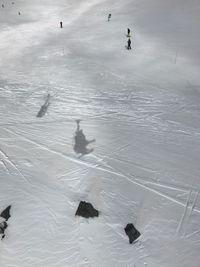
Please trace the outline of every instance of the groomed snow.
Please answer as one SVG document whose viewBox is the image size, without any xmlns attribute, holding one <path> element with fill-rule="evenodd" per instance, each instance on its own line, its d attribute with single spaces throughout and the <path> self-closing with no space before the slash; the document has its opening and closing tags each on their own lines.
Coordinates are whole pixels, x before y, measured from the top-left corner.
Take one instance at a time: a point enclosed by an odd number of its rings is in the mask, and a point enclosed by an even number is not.
<svg viewBox="0 0 200 267">
<path fill-rule="evenodd" d="M 200 154 L 200 24 L 199 20 L 200 4 L 197 0 L 64 0 L 0 0 L 0 181 L 0 211 L 12 204 L 11 213 L 5 238 L 0 241 L 0 267 L 181 267 L 200 267 L 200 198 L 199 194 Z M 76 119 L 81 119 L 81 128 L 88 139 L 96 139 L 95 143 L 90 145 L 94 152 L 79 158 L 73 150 Z M 90 202 L 100 211 L 100 216 L 91 220 L 74 216 L 80 200 Z M 135 244 L 130 245 L 124 229 L 127 223 L 133 223 L 142 234 Z M 127 40 L 126 33 L 128 26 L 131 30 L 132 50 L 128 51 L 125 47 Z M 48 107 L 43 117 L 37 117 L 38 112 L 48 98 L 50 94 Z M 108 13 L 112 14 L 111 22 L 107 22 Z M 59 28 L 59 22 L 63 20 L 63 29 Z"/>
</svg>

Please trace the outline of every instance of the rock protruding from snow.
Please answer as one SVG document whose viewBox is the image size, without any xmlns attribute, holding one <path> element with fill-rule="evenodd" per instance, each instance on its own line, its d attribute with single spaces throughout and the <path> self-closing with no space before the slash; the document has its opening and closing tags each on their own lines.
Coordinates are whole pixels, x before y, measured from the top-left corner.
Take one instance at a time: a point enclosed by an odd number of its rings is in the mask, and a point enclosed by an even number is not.
<svg viewBox="0 0 200 267">
<path fill-rule="evenodd" d="M 78 208 L 76 212 L 76 215 L 81 216 L 87 218 L 91 218 L 100 216 L 99 215 L 99 211 L 95 209 L 92 205 L 92 204 L 89 203 L 84 201 L 81 201 Z"/>
<path fill-rule="evenodd" d="M 0 215 L 0 217 L 4 218 L 6 221 L 11 217 L 10 212 L 11 205 L 10 205 L 5 209 L 4 209 Z"/>
<path fill-rule="evenodd" d="M 2 221 L 1 223 L 0 221 L 0 235 L 2 235 L 1 239 L 3 239 L 5 236 L 4 231 L 5 233 L 5 229 L 6 229 L 8 225 L 6 221 Z"/>
<path fill-rule="evenodd" d="M 126 233 L 126 234 L 129 238 L 129 243 L 131 244 L 141 235 L 139 231 L 136 229 L 132 223 L 129 223 L 124 229 Z"/>
<path fill-rule="evenodd" d="M 10 212 L 11 205 L 8 206 L 8 207 L 1 212 L 0 217 L 0 232 L 1 238 L 2 240 L 5 236 L 5 230 L 8 226 L 8 225 L 6 221 L 11 217 Z"/>
</svg>

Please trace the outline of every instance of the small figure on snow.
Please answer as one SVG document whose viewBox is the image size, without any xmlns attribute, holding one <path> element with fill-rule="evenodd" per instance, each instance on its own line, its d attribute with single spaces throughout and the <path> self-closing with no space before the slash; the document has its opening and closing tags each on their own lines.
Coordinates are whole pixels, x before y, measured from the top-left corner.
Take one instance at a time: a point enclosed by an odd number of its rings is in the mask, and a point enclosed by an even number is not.
<svg viewBox="0 0 200 267">
<path fill-rule="evenodd" d="M 21 15 L 20 11 L 19 13 L 18 11 L 18 15 Z"/>
<path fill-rule="evenodd" d="M 127 37 L 130 37 L 130 30 L 131 29 L 127 28 Z"/>
<path fill-rule="evenodd" d="M 130 50 L 131 48 L 131 39 L 129 38 L 127 42 L 128 46 L 127 44 L 127 49 Z"/>
<path fill-rule="evenodd" d="M 95 139 L 89 140 L 87 140 L 83 132 L 80 128 L 80 120 L 76 120 L 77 126 L 77 128 L 75 134 L 75 138 L 74 151 L 79 154 L 83 154 L 82 155 L 91 153 L 93 150 L 94 149 L 89 149 L 88 150 L 87 145 L 93 142 L 95 142 Z"/>
<path fill-rule="evenodd" d="M 2 4 L 2 8 L 4 8 L 4 4 Z"/>
<path fill-rule="evenodd" d="M 63 22 L 60 22 L 60 28 L 63 28 Z"/>
<path fill-rule="evenodd" d="M 109 14 L 108 16 L 108 20 L 109 22 L 111 18 L 111 14 Z"/>
</svg>

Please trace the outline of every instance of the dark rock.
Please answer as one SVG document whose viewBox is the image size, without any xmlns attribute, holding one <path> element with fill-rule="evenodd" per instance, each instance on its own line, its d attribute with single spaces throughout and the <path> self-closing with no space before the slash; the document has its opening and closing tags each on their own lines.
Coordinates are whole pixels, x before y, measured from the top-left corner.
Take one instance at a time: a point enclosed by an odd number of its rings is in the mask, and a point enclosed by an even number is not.
<svg viewBox="0 0 200 267">
<path fill-rule="evenodd" d="M 4 230 L 5 232 L 4 227 L 3 229 L 0 225 L 0 234 L 4 234 Z"/>
<path fill-rule="evenodd" d="M 11 217 L 10 212 L 11 205 L 9 206 L 4 210 L 3 211 L 0 215 L 0 216 L 6 220 L 6 221 Z"/>
<path fill-rule="evenodd" d="M 0 224 L 0 234 L 4 234 L 5 230 L 6 229 L 8 225 L 7 225 L 6 221 L 2 222 Z"/>
<path fill-rule="evenodd" d="M 92 205 L 92 204 L 89 203 L 84 201 L 81 201 L 75 215 L 81 216 L 87 218 L 94 217 L 98 217 L 99 215 L 99 211 L 95 209 Z"/>
<path fill-rule="evenodd" d="M 4 228 L 5 230 L 8 226 L 7 222 L 5 220 L 4 224 Z"/>
<path fill-rule="evenodd" d="M 127 225 L 124 229 L 126 233 L 126 234 L 129 238 L 129 243 L 131 244 L 141 235 L 139 231 L 135 228 L 133 224 L 129 223 L 131 224 L 127 224 Z"/>
</svg>

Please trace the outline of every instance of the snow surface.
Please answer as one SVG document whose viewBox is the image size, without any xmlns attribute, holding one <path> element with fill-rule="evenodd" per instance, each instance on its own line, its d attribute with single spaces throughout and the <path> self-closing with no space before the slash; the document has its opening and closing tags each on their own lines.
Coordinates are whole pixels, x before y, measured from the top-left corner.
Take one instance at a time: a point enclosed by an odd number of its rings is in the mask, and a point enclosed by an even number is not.
<svg viewBox="0 0 200 267">
<path fill-rule="evenodd" d="M 200 78 L 199 74 L 200 60 L 200 4 L 199 0 L 58 0 L 15 0 L 13 5 L 11 0 L 0 0 L 0 206 L 1 210 L 11 204 L 11 215 L 5 237 L 0 243 L 0 267 L 7 267 L 151 267 L 200 267 L 200 199 L 199 195 L 200 153 Z M 80 158 L 73 151 L 73 139 L 76 128 L 75 119 L 81 119 L 81 126 L 87 139 L 96 139 L 95 143 L 90 145 L 95 151 Z M 101 212 L 99 217 L 94 219 L 85 219 L 74 216 L 80 200 L 91 202 Z M 135 244 L 130 245 L 124 231 L 126 223 L 133 223 L 142 234 Z M 128 26 L 131 30 L 133 50 L 129 51 L 124 48 L 127 41 L 126 32 Z M 48 107 L 42 117 L 37 117 L 38 112 L 47 99 L 50 93 Z M 111 21 L 107 22 L 108 13 L 112 13 Z M 63 21 L 63 29 L 59 28 L 59 22 Z M 3 2 L 5 7 L 1 8 Z"/>
</svg>

